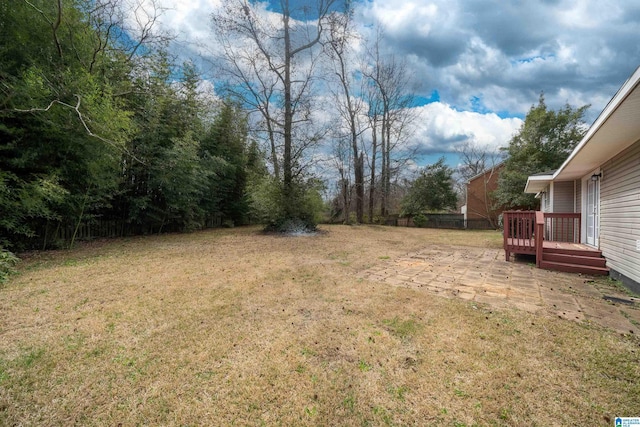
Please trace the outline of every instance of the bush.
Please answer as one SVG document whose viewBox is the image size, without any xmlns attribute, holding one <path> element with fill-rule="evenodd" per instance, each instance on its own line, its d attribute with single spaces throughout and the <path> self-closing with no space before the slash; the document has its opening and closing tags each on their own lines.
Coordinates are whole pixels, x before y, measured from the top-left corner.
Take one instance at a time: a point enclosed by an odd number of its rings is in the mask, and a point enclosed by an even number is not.
<svg viewBox="0 0 640 427">
<path fill-rule="evenodd" d="M 11 252 L 0 247 L 0 284 L 6 283 L 10 275 L 15 274 L 16 270 L 15 269 L 16 264 L 19 262 L 19 258 L 17 257 Z"/>
<path fill-rule="evenodd" d="M 416 227 L 424 227 L 426 226 L 428 222 L 428 218 L 422 214 L 419 214 L 413 217 L 413 222 Z"/>
<path fill-rule="evenodd" d="M 324 205 L 320 191 L 320 183 L 312 179 L 305 182 L 296 182 L 293 188 L 293 193 L 287 197 L 283 194 L 282 183 L 272 178 L 267 178 L 250 190 L 250 195 L 252 214 L 258 221 L 266 225 L 266 230 L 288 233 L 311 232 L 316 231 L 316 225 L 321 219 Z"/>
</svg>

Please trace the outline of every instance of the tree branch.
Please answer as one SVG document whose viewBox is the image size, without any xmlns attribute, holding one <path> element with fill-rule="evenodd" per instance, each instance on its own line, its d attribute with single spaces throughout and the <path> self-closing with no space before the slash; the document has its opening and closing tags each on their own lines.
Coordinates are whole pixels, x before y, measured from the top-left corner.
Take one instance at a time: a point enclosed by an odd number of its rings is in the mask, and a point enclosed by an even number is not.
<svg viewBox="0 0 640 427">
<path fill-rule="evenodd" d="M 47 16 L 45 12 L 37 7 L 32 3 L 28 0 L 23 0 L 24 2 L 40 14 L 51 27 L 52 29 L 53 37 L 56 48 L 58 52 L 58 56 L 61 58 L 63 57 L 63 53 L 61 45 L 57 36 L 57 31 L 61 24 L 62 20 L 62 7 L 61 0 L 57 0 L 57 12 L 56 21 L 54 22 Z"/>
<path fill-rule="evenodd" d="M 131 153 L 124 147 L 117 143 L 92 132 L 85 120 L 85 118 L 80 110 L 81 100 L 81 96 L 76 94 L 77 102 L 75 106 L 72 105 L 57 99 L 50 102 L 46 108 L 41 108 L 21 109 L 15 108 L 11 111 L 23 113 L 47 112 L 56 104 L 57 104 L 75 111 L 83 127 L 88 135 L 101 141 L 109 145 L 126 154 L 136 161 L 142 164 L 146 164 L 144 162 Z"/>
</svg>

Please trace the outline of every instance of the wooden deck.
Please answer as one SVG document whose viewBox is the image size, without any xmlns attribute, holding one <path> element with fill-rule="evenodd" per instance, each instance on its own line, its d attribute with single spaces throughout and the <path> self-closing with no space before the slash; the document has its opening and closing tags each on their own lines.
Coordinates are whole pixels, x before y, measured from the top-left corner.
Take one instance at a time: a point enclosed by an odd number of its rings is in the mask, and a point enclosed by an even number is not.
<svg viewBox="0 0 640 427">
<path fill-rule="evenodd" d="M 543 243 L 543 250 L 550 249 L 557 249 L 569 251 L 583 251 L 597 253 L 601 252 L 597 249 L 587 245 L 579 243 L 565 242 L 560 242 L 544 240 Z"/>
<path fill-rule="evenodd" d="M 504 245 L 506 260 L 510 261 L 510 254 L 527 254 L 536 256 L 536 265 L 540 268 L 569 272 L 604 275 L 608 274 L 608 268 L 600 250 L 584 244 L 580 243 L 580 214 L 548 214 L 537 211 L 512 211 L 503 213 L 504 223 Z"/>
<path fill-rule="evenodd" d="M 560 242 L 543 240 L 543 250 L 550 249 L 557 249 L 565 251 L 581 251 L 599 253 L 599 250 L 590 246 L 584 244 L 568 242 Z M 531 248 L 531 251 L 535 253 L 535 238 L 531 239 L 525 239 L 507 238 L 507 245 L 512 247 Z"/>
</svg>

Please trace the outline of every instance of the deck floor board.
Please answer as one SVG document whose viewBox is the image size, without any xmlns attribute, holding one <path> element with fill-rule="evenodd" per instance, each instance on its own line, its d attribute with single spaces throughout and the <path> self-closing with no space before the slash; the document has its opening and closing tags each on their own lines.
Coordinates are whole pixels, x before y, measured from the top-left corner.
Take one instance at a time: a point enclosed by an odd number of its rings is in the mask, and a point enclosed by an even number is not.
<svg viewBox="0 0 640 427">
<path fill-rule="evenodd" d="M 565 242 L 560 242 L 544 240 L 543 243 L 543 249 L 557 249 L 570 250 L 587 251 L 598 252 L 599 250 L 590 246 L 585 244 Z M 517 252 L 518 248 L 522 248 L 526 250 L 535 250 L 535 239 L 525 239 L 507 238 L 507 246 L 512 249 L 510 252 Z"/>
</svg>

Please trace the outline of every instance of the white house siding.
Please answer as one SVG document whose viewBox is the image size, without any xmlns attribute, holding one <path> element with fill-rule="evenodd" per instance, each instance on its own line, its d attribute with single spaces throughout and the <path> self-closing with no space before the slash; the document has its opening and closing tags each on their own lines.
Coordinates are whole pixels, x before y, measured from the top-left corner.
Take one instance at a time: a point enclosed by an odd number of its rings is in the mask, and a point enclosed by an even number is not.
<svg viewBox="0 0 640 427">
<path fill-rule="evenodd" d="M 563 181 L 561 182 L 554 182 L 553 197 L 553 213 L 574 213 L 574 181 Z"/>
<path fill-rule="evenodd" d="M 575 182 L 574 180 L 575 189 L 574 212 L 581 212 L 582 203 L 581 192 L 581 180 L 576 180 Z"/>
<path fill-rule="evenodd" d="M 607 259 L 607 264 L 612 270 L 640 283 L 640 140 L 626 150 L 602 166 L 600 220 L 600 248 Z"/>
</svg>

